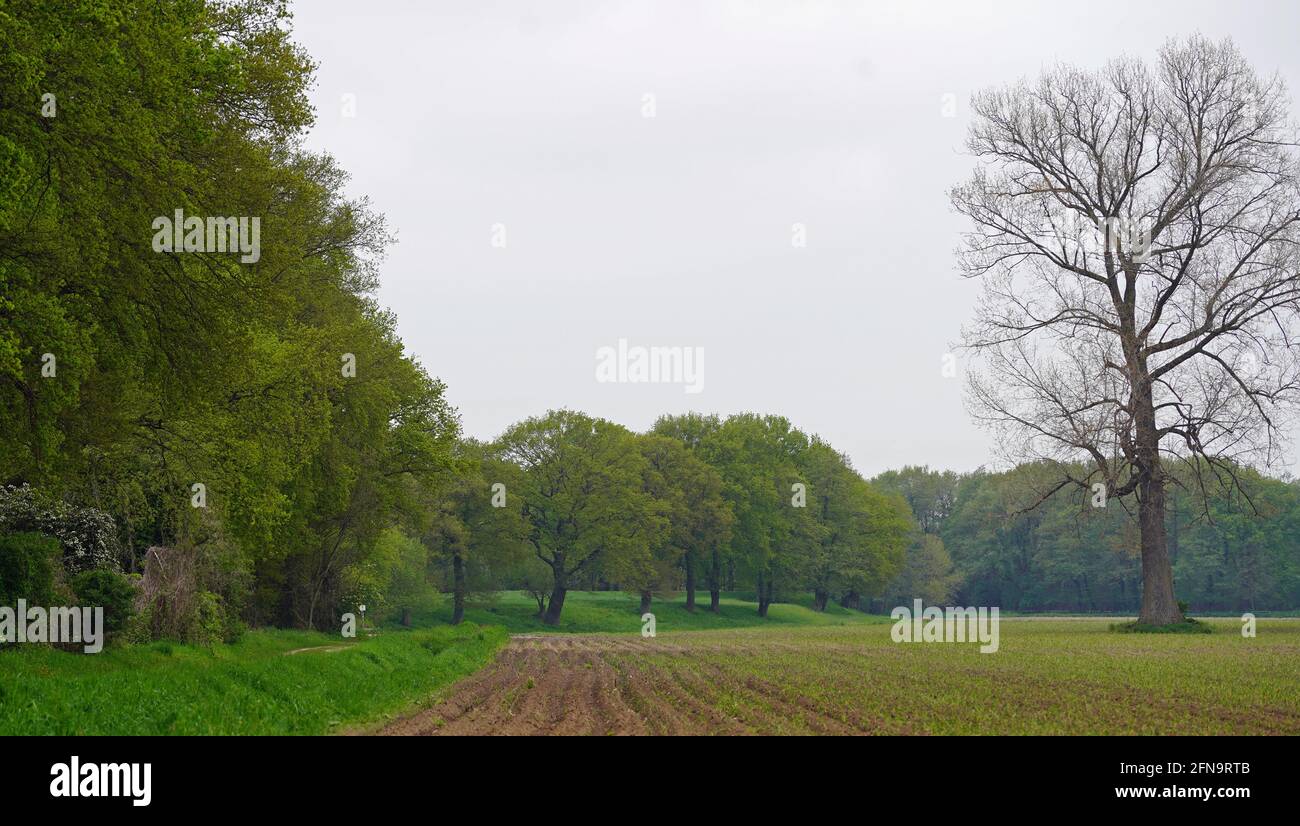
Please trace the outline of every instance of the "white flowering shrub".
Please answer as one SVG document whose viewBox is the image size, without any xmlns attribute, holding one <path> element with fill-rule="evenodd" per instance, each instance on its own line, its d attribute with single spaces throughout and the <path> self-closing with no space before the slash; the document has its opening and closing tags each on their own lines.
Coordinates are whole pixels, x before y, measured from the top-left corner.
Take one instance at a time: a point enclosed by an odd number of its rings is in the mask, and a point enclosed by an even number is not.
<svg viewBox="0 0 1300 826">
<path fill-rule="evenodd" d="M 70 575 L 97 568 L 120 570 L 121 548 L 116 525 L 109 514 L 98 509 L 74 505 L 42 496 L 28 484 L 19 487 L 9 486 L 0 487 L 0 533 L 35 531 L 55 538 L 62 544 L 64 568 Z"/>
</svg>

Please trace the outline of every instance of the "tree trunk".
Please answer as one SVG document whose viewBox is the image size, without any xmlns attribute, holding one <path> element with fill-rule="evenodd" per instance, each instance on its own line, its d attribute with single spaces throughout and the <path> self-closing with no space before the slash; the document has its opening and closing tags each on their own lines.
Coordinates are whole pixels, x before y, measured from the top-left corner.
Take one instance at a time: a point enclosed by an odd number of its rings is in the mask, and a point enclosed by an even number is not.
<svg viewBox="0 0 1300 826">
<path fill-rule="evenodd" d="M 710 593 L 710 611 L 715 614 L 720 612 L 720 594 L 722 582 L 722 575 L 721 554 L 716 548 L 712 554 L 708 582 Z"/>
<path fill-rule="evenodd" d="M 1163 478 L 1148 479 L 1139 486 L 1139 516 L 1143 581 L 1143 591 L 1139 622 L 1152 625 L 1166 625 L 1181 622 L 1183 617 L 1174 595 L 1171 563 L 1168 556 L 1165 522 L 1165 491 Z"/>
<path fill-rule="evenodd" d="M 757 581 L 758 601 L 758 616 L 762 618 L 766 618 L 768 614 L 768 609 L 771 601 L 772 587 L 770 581 L 765 581 L 764 575 L 760 574 Z"/>
<path fill-rule="evenodd" d="M 1139 519 L 1143 585 L 1139 623 L 1151 625 L 1168 625 L 1181 622 L 1183 617 L 1174 595 L 1172 569 L 1168 554 L 1165 520 L 1166 501 L 1165 478 L 1159 454 L 1158 436 L 1151 391 L 1148 384 L 1134 398 L 1137 460 L 1141 475 L 1138 487 Z"/>
<path fill-rule="evenodd" d="M 543 619 L 543 623 L 550 626 L 558 626 L 560 617 L 567 591 L 565 578 L 557 573 L 552 592 Z"/>
<path fill-rule="evenodd" d="M 695 567 L 695 560 L 693 552 L 688 552 L 684 557 L 686 601 L 686 611 L 693 613 L 695 610 L 695 590 L 696 586 Z"/>
<path fill-rule="evenodd" d="M 828 591 L 824 590 L 814 590 L 814 610 L 818 612 L 825 612 L 830 596 Z"/>
<path fill-rule="evenodd" d="M 453 565 L 454 599 L 453 613 L 451 621 L 453 625 L 461 623 L 464 616 L 466 589 L 466 579 L 464 569 L 464 562 L 460 552 L 455 551 L 452 558 Z"/>
<path fill-rule="evenodd" d="M 649 591 L 640 591 L 640 603 L 639 614 L 643 615 L 649 612 L 650 610 L 652 599 L 652 593 Z"/>
<path fill-rule="evenodd" d="M 408 628 L 411 627 L 412 621 L 412 610 L 408 607 L 402 608 L 401 625 Z"/>
<path fill-rule="evenodd" d="M 861 600 L 859 595 L 855 590 L 850 590 L 843 595 L 841 601 L 841 605 L 846 608 L 855 610 L 860 609 Z"/>
</svg>

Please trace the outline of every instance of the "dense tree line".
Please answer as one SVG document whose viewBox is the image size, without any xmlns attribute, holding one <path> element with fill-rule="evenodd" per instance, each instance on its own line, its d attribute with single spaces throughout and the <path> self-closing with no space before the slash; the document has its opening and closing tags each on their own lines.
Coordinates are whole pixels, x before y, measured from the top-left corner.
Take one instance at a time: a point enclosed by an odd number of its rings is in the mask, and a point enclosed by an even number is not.
<svg viewBox="0 0 1300 826">
<path fill-rule="evenodd" d="M 1037 508 L 1030 508 L 1057 469 L 1024 465 L 1009 471 L 962 474 L 912 467 L 879 475 L 873 483 L 904 495 L 916 516 L 919 532 L 912 542 L 902 576 L 890 587 L 886 601 L 906 600 L 912 595 L 1025 611 L 1134 612 L 1141 599 L 1140 545 L 1135 517 L 1122 500 L 1066 490 L 1059 491 Z M 1177 595 L 1194 611 L 1293 610 L 1300 606 L 1300 483 L 1264 476 L 1245 468 L 1235 468 L 1234 478 L 1200 489 L 1206 475 L 1189 471 L 1175 476 L 1166 522 Z"/>
<path fill-rule="evenodd" d="M 781 417 L 744 414 L 723 418 L 693 414 L 661 418 L 649 433 L 637 434 L 621 426 L 574 411 L 561 410 L 517 423 L 491 445 L 475 446 L 474 484 L 444 489 L 437 510 L 450 515 L 454 530 L 442 534 L 434 550 L 453 563 L 450 585 L 460 618 L 469 585 L 457 568 L 462 548 L 483 547 L 476 555 L 499 573 L 484 580 L 495 589 L 521 586 L 531 563 L 534 580 L 523 588 L 538 593 L 539 614 L 547 624 L 558 624 L 568 591 L 581 587 L 620 588 L 638 596 L 641 612 L 650 610 L 656 594 L 685 590 L 687 610 L 696 610 L 696 588 L 710 592 L 708 610 L 718 611 L 723 588 L 753 588 L 761 617 L 773 602 L 798 592 L 813 591 L 815 608 L 823 610 L 831 598 L 874 592 L 897 573 L 912 522 L 903 498 L 875 490 L 852 467 L 847 458 L 816 437 L 807 436 Z M 538 564 L 546 572 L 541 583 L 535 581 Z"/>
<path fill-rule="evenodd" d="M 76 4 L 23 3 L 0 12 L 0 438 L 0 481 L 18 492 L 28 484 L 52 511 L 63 501 L 111 514 L 121 531 L 116 566 L 162 588 L 158 600 L 169 600 L 170 579 L 148 568 L 174 569 L 166 549 L 181 550 L 195 581 L 185 587 L 207 596 L 190 600 L 259 623 L 331 626 L 351 569 L 366 564 L 398 512 L 413 504 L 411 481 L 449 468 L 459 426 L 439 383 L 403 352 L 391 315 L 375 305 L 376 261 L 388 239 L 381 219 L 341 193 L 345 176 L 329 157 L 304 152 L 300 140 L 312 117 L 306 95 L 314 67 L 289 38 L 282 2 L 143 2 L 103 0 Z M 256 218 L 260 227 L 256 256 L 209 248 L 155 252 L 155 223 L 178 210 L 187 215 Z"/>
</svg>

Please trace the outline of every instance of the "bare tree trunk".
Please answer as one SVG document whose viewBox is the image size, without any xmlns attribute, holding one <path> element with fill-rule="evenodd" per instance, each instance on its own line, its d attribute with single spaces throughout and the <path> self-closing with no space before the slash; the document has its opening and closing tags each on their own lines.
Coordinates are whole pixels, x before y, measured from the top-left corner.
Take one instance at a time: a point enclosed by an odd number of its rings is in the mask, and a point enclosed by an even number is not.
<svg viewBox="0 0 1300 826">
<path fill-rule="evenodd" d="M 644 615 L 650 611 L 652 600 L 652 593 L 649 591 L 640 591 L 640 603 L 639 614 Z"/>
<path fill-rule="evenodd" d="M 453 625 L 461 623 L 464 617 L 466 590 L 466 580 L 464 568 L 464 562 L 459 550 L 453 552 L 452 560 L 453 564 L 453 584 L 454 600 L 452 620 Z"/>
<path fill-rule="evenodd" d="M 1166 498 L 1165 477 L 1159 454 L 1158 436 L 1150 387 L 1146 383 L 1134 397 L 1135 411 L 1137 463 L 1142 473 L 1138 489 L 1140 541 L 1143 583 L 1143 593 L 1138 622 L 1151 625 L 1168 625 L 1184 620 L 1174 595 L 1172 569 L 1168 554 L 1165 520 Z"/>
<path fill-rule="evenodd" d="M 1143 582 L 1142 604 L 1139 619 L 1141 623 L 1153 625 L 1166 625 L 1180 622 L 1184 619 L 1175 598 L 1171 564 L 1168 556 L 1165 522 L 1165 492 L 1163 474 L 1157 471 L 1157 478 L 1145 480 L 1139 488 L 1139 517 Z"/>
</svg>

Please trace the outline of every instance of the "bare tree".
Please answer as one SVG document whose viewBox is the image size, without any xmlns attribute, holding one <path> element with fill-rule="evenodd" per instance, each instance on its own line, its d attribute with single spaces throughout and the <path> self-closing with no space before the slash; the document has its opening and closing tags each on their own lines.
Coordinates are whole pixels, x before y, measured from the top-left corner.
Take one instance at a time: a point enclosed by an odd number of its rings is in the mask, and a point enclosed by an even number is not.
<svg viewBox="0 0 1300 826">
<path fill-rule="evenodd" d="M 978 364 L 968 386 L 968 403 L 975 415 L 995 431 L 1008 459 L 1053 463 L 1062 479 L 1043 498 L 1074 483 L 1114 498 L 1136 497 L 1144 578 L 1140 622 L 1159 625 L 1180 621 L 1165 533 L 1165 495 L 1173 463 L 1182 462 L 1202 485 L 1210 473 L 1232 482 L 1240 464 L 1269 466 L 1278 456 L 1285 418 L 1300 400 L 1300 197 L 1296 132 L 1281 79 L 1259 77 L 1229 41 L 1215 43 L 1198 36 L 1166 44 L 1154 68 L 1129 58 L 1114 60 L 1097 73 L 1061 66 L 1030 82 L 976 94 L 968 146 L 979 161 L 972 179 L 950 193 L 955 208 L 974 222 L 958 253 L 964 275 L 983 280 L 976 321 L 963 331 L 963 343 Z"/>
</svg>

